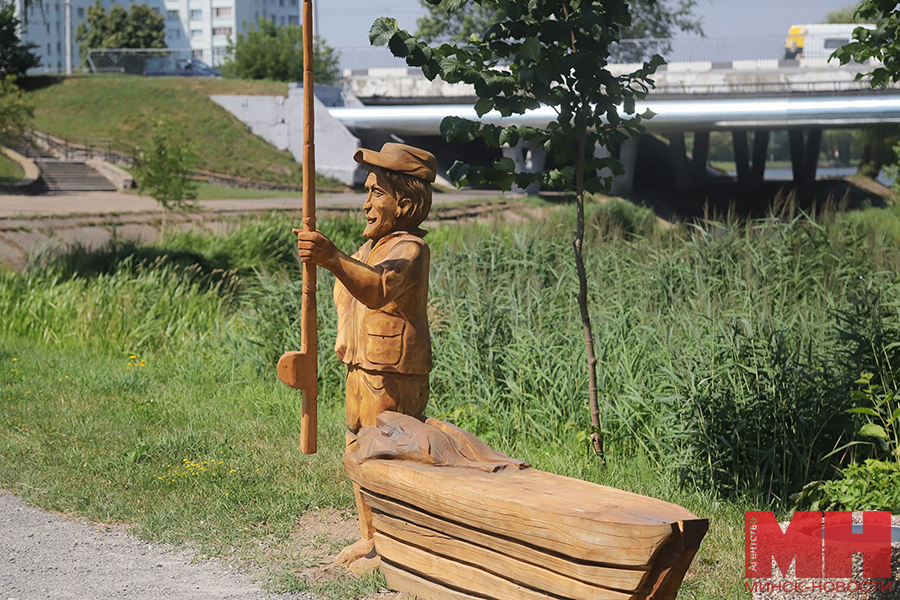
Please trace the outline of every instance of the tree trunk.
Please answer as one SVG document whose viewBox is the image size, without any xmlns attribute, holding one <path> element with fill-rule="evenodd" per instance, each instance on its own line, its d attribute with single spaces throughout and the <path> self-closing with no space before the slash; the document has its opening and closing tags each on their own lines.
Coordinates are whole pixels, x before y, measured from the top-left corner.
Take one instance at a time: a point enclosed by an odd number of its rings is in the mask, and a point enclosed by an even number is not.
<svg viewBox="0 0 900 600">
<path fill-rule="evenodd" d="M 576 162 L 576 208 L 577 212 L 575 237 L 573 247 L 577 274 L 579 282 L 578 302 L 581 315 L 588 367 L 588 377 L 589 405 L 591 424 L 590 440 L 594 453 L 602 460 L 604 455 L 603 438 L 598 397 L 596 369 L 597 361 L 595 354 L 591 322 L 588 307 L 587 276 L 582 251 L 585 231 L 584 202 L 585 191 L 584 182 L 586 139 L 585 119 L 580 115 L 577 121 L 578 133 L 578 150 Z"/>
</svg>

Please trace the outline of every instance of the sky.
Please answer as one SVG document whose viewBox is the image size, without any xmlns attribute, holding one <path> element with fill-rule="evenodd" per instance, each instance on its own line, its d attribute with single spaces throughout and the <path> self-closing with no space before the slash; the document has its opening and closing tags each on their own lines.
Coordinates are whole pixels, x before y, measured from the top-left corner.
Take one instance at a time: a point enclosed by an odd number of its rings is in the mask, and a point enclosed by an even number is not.
<svg viewBox="0 0 900 600">
<path fill-rule="evenodd" d="M 789 27 L 793 24 L 805 24 L 823 22 L 827 13 L 851 4 L 855 4 L 855 0 L 698 0 L 695 13 L 702 17 L 706 37 L 762 36 L 786 36 Z M 416 19 L 424 13 L 419 0 L 314 0 L 317 19 L 316 32 L 324 37 L 328 45 L 338 49 L 368 46 L 367 32 L 373 21 L 381 15 L 396 18 L 402 28 L 412 31 L 416 29 Z"/>
</svg>

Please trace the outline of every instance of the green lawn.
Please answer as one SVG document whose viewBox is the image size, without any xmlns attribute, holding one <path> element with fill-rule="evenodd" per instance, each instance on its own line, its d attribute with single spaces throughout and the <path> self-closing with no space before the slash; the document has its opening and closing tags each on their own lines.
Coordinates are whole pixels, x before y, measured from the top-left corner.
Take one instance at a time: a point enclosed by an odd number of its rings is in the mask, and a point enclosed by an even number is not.
<svg viewBox="0 0 900 600">
<path fill-rule="evenodd" d="M 18 164 L 11 160 L 4 154 L 0 152 L 0 183 L 8 183 L 21 180 L 24 176 L 24 172 Z"/>
<path fill-rule="evenodd" d="M 111 75 L 62 77 L 57 82 L 35 90 L 29 94 L 35 105 L 35 122 L 38 127 L 60 137 L 75 141 L 86 138 L 111 138 L 128 147 L 148 145 L 155 120 L 165 116 L 171 119 L 184 137 L 195 145 L 200 169 L 262 181 L 299 184 L 301 180 L 301 167 L 287 151 L 279 151 L 257 136 L 251 134 L 249 127 L 208 98 L 213 94 L 287 95 L 287 83 L 261 82 L 222 79 L 152 78 Z M 342 188 L 340 183 L 317 177 L 319 187 Z"/>
</svg>

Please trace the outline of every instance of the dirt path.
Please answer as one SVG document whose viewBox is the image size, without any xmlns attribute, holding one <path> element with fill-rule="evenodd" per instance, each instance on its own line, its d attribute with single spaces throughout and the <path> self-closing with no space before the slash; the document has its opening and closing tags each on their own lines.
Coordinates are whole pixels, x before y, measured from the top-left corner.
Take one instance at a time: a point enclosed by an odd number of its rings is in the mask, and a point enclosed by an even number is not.
<svg viewBox="0 0 900 600">
<path fill-rule="evenodd" d="M 141 541 L 127 534 L 122 526 L 111 527 L 75 521 L 29 506 L 11 494 L 0 494 L 0 600 L 232 600 L 309 600 L 313 596 L 302 594 L 268 594 L 246 575 L 211 560 L 192 561 L 191 553 Z"/>
</svg>

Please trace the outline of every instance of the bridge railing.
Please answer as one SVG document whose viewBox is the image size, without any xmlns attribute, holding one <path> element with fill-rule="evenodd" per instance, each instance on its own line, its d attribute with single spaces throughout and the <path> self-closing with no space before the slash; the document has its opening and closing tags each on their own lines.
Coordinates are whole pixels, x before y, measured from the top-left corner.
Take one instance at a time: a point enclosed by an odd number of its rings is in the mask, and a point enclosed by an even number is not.
<svg viewBox="0 0 900 600">
<path fill-rule="evenodd" d="M 615 47 L 612 57 L 614 63 L 631 63 L 645 61 L 654 54 L 660 54 L 669 62 L 725 62 L 745 60 L 769 60 L 782 58 L 784 53 L 785 35 L 773 36 L 713 37 L 653 38 L 623 40 Z M 339 64 L 341 71 L 353 70 L 407 68 L 404 60 L 394 57 L 387 48 L 366 46 L 341 47 L 337 49 L 340 55 Z"/>
</svg>

